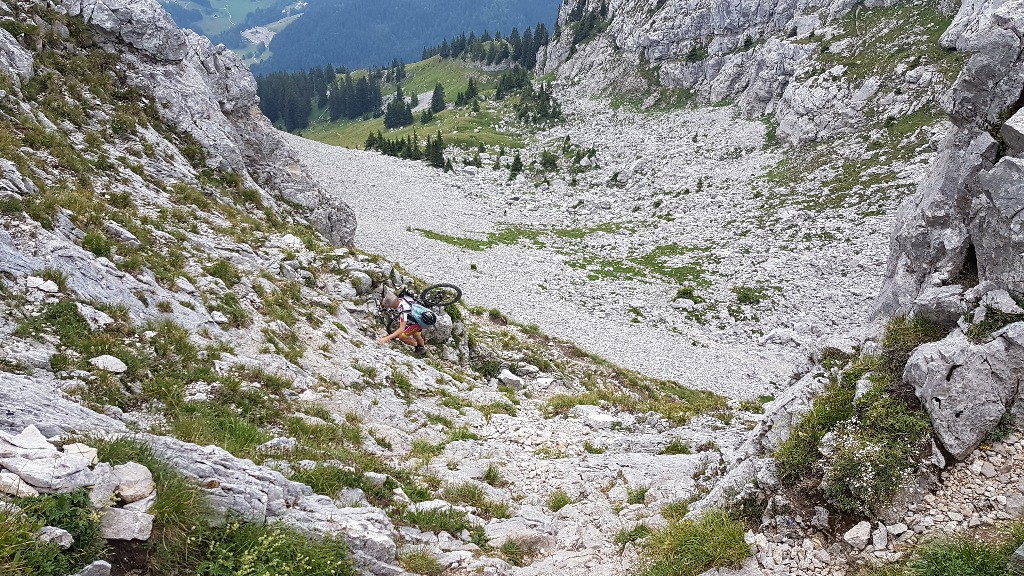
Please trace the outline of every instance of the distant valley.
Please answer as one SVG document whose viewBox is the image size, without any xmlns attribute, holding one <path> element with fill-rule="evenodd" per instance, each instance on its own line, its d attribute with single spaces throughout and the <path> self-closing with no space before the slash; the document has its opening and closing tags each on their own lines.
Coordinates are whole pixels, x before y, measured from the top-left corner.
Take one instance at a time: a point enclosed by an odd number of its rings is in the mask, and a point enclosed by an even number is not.
<svg viewBox="0 0 1024 576">
<path fill-rule="evenodd" d="M 386 4 L 361 2 L 354 0 L 160 0 L 179 26 L 189 28 L 231 48 L 259 73 L 302 70 L 329 64 L 354 68 L 388 64 L 395 58 L 408 62 L 420 60 L 423 48 L 464 32 L 507 31 L 515 27 L 521 30 L 541 22 L 553 27 L 560 3 L 556 0 L 488 0 L 480 2 L 470 0 L 430 1 L 398 0 Z"/>
</svg>

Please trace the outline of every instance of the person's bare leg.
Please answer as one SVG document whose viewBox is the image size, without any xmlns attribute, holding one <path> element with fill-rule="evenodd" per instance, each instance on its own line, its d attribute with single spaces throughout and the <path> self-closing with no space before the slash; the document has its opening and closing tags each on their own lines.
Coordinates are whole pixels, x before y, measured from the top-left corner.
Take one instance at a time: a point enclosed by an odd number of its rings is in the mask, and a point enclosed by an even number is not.
<svg viewBox="0 0 1024 576">
<path fill-rule="evenodd" d="M 414 347 L 417 345 L 417 341 L 412 337 L 404 334 L 400 335 L 398 339 L 402 342 L 406 344 Z"/>
<path fill-rule="evenodd" d="M 420 346 L 425 346 L 425 341 L 421 333 L 417 331 L 414 335 L 414 336 L 416 343 Z"/>
</svg>

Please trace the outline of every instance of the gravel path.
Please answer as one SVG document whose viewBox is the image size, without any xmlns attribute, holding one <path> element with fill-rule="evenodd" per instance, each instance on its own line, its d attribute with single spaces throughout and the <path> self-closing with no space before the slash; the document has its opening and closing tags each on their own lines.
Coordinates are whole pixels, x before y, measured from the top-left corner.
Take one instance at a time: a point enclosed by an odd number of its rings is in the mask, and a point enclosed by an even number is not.
<svg viewBox="0 0 1024 576">
<path fill-rule="evenodd" d="M 805 361 L 807 351 L 831 335 L 844 333 L 863 324 L 882 273 L 891 213 L 864 217 L 842 214 L 814 215 L 788 208 L 767 213 L 759 194 L 765 188 L 764 173 L 779 162 L 780 152 L 762 150 L 765 125 L 737 118 L 730 107 L 690 110 L 652 116 L 608 109 L 605 103 L 582 99 L 568 102 L 569 122 L 540 135 L 523 160 L 538 157 L 540 148 L 559 149 L 566 135 L 586 148 L 595 146 L 600 167 L 580 175 L 577 187 L 568 184 L 565 176 L 539 186 L 521 179 L 509 184 L 506 172 L 485 167 L 475 173 L 444 174 L 421 163 L 324 145 L 289 135 L 289 139 L 315 179 L 351 204 L 359 220 L 356 245 L 402 263 L 411 272 L 430 281 L 449 281 L 463 286 L 468 303 L 498 308 L 520 322 L 537 324 L 547 333 L 572 340 L 585 349 L 647 374 L 741 399 L 777 391 Z M 424 237 L 421 229 L 460 238 L 487 240 L 489 232 L 545 230 L 544 234 L 489 242 L 482 251 Z M 693 283 L 707 303 L 698 318 L 675 298 L 683 276 L 696 270 Z M 759 287 L 767 295 L 762 303 L 739 306 L 735 292 L 738 287 Z M 655 265 L 660 275 L 642 267 L 643 255 L 666 245 Z M 802 234 L 826 230 L 831 237 L 826 241 L 800 240 Z M 907 179 L 917 178 L 916 170 L 908 170 Z"/>
</svg>

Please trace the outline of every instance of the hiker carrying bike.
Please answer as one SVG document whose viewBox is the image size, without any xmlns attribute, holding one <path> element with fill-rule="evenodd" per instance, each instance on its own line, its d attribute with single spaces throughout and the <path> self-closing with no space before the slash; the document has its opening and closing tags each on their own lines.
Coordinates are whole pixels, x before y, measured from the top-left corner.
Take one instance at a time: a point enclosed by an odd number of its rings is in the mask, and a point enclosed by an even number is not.
<svg viewBox="0 0 1024 576">
<path fill-rule="evenodd" d="M 384 296 L 383 303 L 385 307 L 398 310 L 400 323 L 397 329 L 390 334 L 377 340 L 378 344 L 384 344 L 392 340 L 397 339 L 406 344 L 414 347 L 414 352 L 417 356 L 426 354 L 425 341 L 422 335 L 422 324 L 430 325 L 425 315 L 434 316 L 432 312 L 415 301 L 410 297 L 400 297 L 394 294 L 389 293 Z"/>
</svg>

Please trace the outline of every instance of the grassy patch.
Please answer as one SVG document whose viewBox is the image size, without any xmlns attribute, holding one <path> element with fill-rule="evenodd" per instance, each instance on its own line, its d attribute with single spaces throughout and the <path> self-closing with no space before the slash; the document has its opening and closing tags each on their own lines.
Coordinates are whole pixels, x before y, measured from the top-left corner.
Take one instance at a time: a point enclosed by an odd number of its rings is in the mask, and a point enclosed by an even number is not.
<svg viewBox="0 0 1024 576">
<path fill-rule="evenodd" d="M 557 512 L 566 506 L 573 503 L 573 501 L 564 490 L 559 489 L 552 493 L 548 498 L 546 502 L 547 507 L 553 512 Z"/>
<path fill-rule="evenodd" d="M 745 526 L 722 510 L 708 510 L 699 520 L 671 522 L 667 527 L 653 532 L 644 543 L 639 572 L 642 576 L 695 576 L 713 568 L 722 567 L 737 567 L 751 555 L 751 550 L 744 540 Z"/>
<path fill-rule="evenodd" d="M 1024 523 L 1018 521 L 999 527 L 995 532 L 983 536 L 967 534 L 946 535 L 926 541 L 915 549 L 906 561 L 895 564 L 885 565 L 859 572 L 857 576 L 1015 576 L 1006 572 L 1009 559 L 1016 549 L 1024 543 Z"/>
<path fill-rule="evenodd" d="M 466 513 L 448 508 L 450 509 L 420 510 L 411 510 L 406 512 L 405 519 L 409 524 L 425 531 L 438 533 L 445 532 L 452 534 L 459 534 L 464 530 L 470 531 L 474 542 L 487 541 L 481 526 L 473 523 L 468 519 Z"/>
<path fill-rule="evenodd" d="M 627 544 L 635 543 L 651 535 L 652 531 L 646 524 L 641 523 L 631 528 L 623 528 L 617 533 L 614 539 L 614 543 L 618 545 L 623 550 Z"/>
<path fill-rule="evenodd" d="M 679 438 L 675 438 L 658 453 L 661 455 L 673 455 L 692 454 L 692 447 L 690 443 Z"/>
<path fill-rule="evenodd" d="M 859 357 L 838 374 L 833 374 L 823 393 L 816 397 L 810 410 L 794 428 L 790 436 L 775 453 L 780 477 L 785 483 L 819 486 L 826 501 L 836 509 L 848 513 L 870 514 L 886 504 L 899 489 L 912 468 L 921 444 L 927 437 L 930 426 L 927 416 L 917 404 L 912 392 L 905 389 L 901 381 L 903 369 L 912 350 L 923 343 L 941 337 L 942 331 L 924 321 L 895 318 L 888 324 L 879 357 Z M 866 376 L 873 387 L 859 399 L 854 400 L 857 382 Z M 831 440 L 828 446 L 821 445 L 827 434 Z"/>
<path fill-rule="evenodd" d="M 415 574 L 420 574 L 424 576 L 440 576 L 445 570 L 445 566 L 441 564 L 435 556 L 426 550 L 415 550 L 403 553 L 398 556 L 398 563 L 406 570 Z"/>
</svg>

